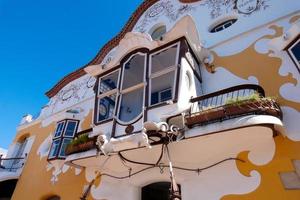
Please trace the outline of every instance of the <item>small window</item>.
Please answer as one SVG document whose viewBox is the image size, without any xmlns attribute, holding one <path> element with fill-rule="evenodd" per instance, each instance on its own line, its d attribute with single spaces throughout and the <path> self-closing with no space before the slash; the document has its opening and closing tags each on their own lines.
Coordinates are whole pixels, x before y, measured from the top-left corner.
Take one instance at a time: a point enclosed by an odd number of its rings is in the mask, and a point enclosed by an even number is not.
<svg viewBox="0 0 300 200">
<path fill-rule="evenodd" d="M 66 157 L 65 152 L 65 150 L 68 144 L 70 143 L 74 136 L 77 130 L 78 124 L 79 122 L 76 120 L 64 120 L 62 121 L 57 123 L 57 125 L 56 129 L 54 133 L 54 138 L 49 152 L 48 159 L 64 158 Z M 66 126 L 66 128 L 63 127 Z"/>
<path fill-rule="evenodd" d="M 288 48 L 288 52 L 293 61 L 298 69 L 299 72 L 300 70 L 300 38 L 298 39 Z"/>
<path fill-rule="evenodd" d="M 166 32 L 166 26 L 164 25 L 160 25 L 162 26 L 157 27 L 151 34 L 152 39 L 155 40 L 160 40 Z"/>
<path fill-rule="evenodd" d="M 213 27 L 210 31 L 212 33 L 219 32 L 229 27 L 234 24 L 237 20 L 238 19 L 229 19 L 231 20 L 227 20 L 224 22 L 220 23 Z"/>
</svg>

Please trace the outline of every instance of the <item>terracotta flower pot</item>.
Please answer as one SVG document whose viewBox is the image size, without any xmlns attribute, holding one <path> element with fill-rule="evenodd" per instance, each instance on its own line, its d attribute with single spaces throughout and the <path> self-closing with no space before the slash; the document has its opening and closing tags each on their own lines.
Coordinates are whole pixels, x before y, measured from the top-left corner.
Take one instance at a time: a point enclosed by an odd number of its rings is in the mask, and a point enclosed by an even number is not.
<svg viewBox="0 0 300 200">
<path fill-rule="evenodd" d="M 224 108 L 222 107 L 217 107 L 219 108 L 214 108 L 204 111 L 199 112 L 190 116 L 186 117 L 186 124 L 189 128 L 190 127 L 196 124 L 202 124 L 207 123 L 211 121 L 214 121 L 222 119 L 224 116 Z"/>
<path fill-rule="evenodd" d="M 91 149 L 95 148 L 95 142 L 94 140 L 90 140 L 85 143 L 80 144 L 76 145 L 68 145 L 66 149 L 66 155 L 68 155 L 80 152 L 87 151 Z"/>
</svg>

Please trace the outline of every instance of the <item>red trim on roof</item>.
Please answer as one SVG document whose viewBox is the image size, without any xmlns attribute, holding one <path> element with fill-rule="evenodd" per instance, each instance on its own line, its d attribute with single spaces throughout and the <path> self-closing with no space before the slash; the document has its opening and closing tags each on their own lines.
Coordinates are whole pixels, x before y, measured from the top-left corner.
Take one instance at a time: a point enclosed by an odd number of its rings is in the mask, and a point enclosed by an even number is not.
<svg viewBox="0 0 300 200">
<path fill-rule="evenodd" d="M 93 65 L 100 64 L 106 55 L 115 47 L 119 44 L 120 40 L 124 37 L 126 33 L 132 31 L 132 30 L 134 26 L 145 11 L 154 4 L 160 0 L 145 0 L 132 15 L 128 21 L 119 34 L 112 39 L 102 47 L 93 60 L 92 60 L 88 63 L 77 70 L 69 74 L 64 77 L 52 88 L 48 91 L 47 90 L 46 95 L 50 98 L 54 96 L 66 85 L 72 81 L 79 78 L 87 73 L 84 70 L 84 68 L 90 65 Z M 201 0 L 179 0 L 180 2 L 185 3 L 192 3 Z"/>
</svg>

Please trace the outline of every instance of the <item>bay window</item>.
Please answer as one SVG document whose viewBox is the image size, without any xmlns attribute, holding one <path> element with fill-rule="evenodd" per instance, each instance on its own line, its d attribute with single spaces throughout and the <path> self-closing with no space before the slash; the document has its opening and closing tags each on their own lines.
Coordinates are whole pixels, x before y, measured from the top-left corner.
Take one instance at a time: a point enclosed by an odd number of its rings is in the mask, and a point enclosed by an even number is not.
<svg viewBox="0 0 300 200">
<path fill-rule="evenodd" d="M 98 125 L 106 123 L 111 123 L 112 128 L 111 133 L 111 137 L 119 137 L 124 135 L 138 132 L 142 130 L 143 123 L 147 118 L 148 110 L 152 107 L 162 106 L 167 102 L 176 100 L 176 86 L 179 80 L 178 67 L 180 47 L 183 40 L 179 39 L 178 40 L 153 50 L 143 49 L 136 50 L 126 56 L 120 61 L 120 65 L 103 74 L 98 77 L 95 104 L 94 124 Z M 183 48 L 183 52 L 188 50 Z"/>
<path fill-rule="evenodd" d="M 59 122 L 58 121 L 54 135 L 53 140 L 48 157 L 48 160 L 57 159 L 62 159 L 66 157 L 65 152 L 65 150 L 67 146 L 71 141 L 74 137 L 76 132 L 77 132 L 78 124 L 79 122 L 76 120 L 64 120 Z"/>
</svg>

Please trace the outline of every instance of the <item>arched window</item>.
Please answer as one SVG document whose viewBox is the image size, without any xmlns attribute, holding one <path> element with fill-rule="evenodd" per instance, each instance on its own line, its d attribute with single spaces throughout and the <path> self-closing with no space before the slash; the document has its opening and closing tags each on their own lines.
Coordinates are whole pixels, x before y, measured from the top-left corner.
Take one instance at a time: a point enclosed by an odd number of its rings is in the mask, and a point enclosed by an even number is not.
<svg viewBox="0 0 300 200">
<path fill-rule="evenodd" d="M 18 141 L 19 145 L 18 151 L 17 152 L 16 157 L 22 157 L 28 140 L 28 137 L 26 136 L 24 137 Z"/>
<path fill-rule="evenodd" d="M 160 40 L 162 37 L 166 32 L 166 26 L 164 25 L 162 25 L 156 28 L 152 31 L 151 36 L 153 40 Z"/>
<path fill-rule="evenodd" d="M 22 158 L 26 157 L 25 149 L 28 141 L 28 135 L 23 136 L 21 139 L 18 140 L 17 144 L 17 148 L 16 153 L 14 157 L 18 159 L 16 159 L 9 162 L 13 162 L 9 164 L 12 166 L 10 167 L 12 171 L 16 170 L 22 167 L 24 162 L 23 162 L 24 160 L 20 158 Z"/>
<path fill-rule="evenodd" d="M 157 182 L 144 186 L 142 189 L 142 200 L 169 200 L 170 198 L 170 186 L 171 186 L 170 182 Z M 180 185 L 178 185 L 179 189 L 180 192 Z"/>
<path fill-rule="evenodd" d="M 223 22 L 219 23 L 212 28 L 211 28 L 210 32 L 212 33 L 219 32 L 233 25 L 237 20 L 235 17 L 234 19 L 230 19 Z"/>
</svg>

